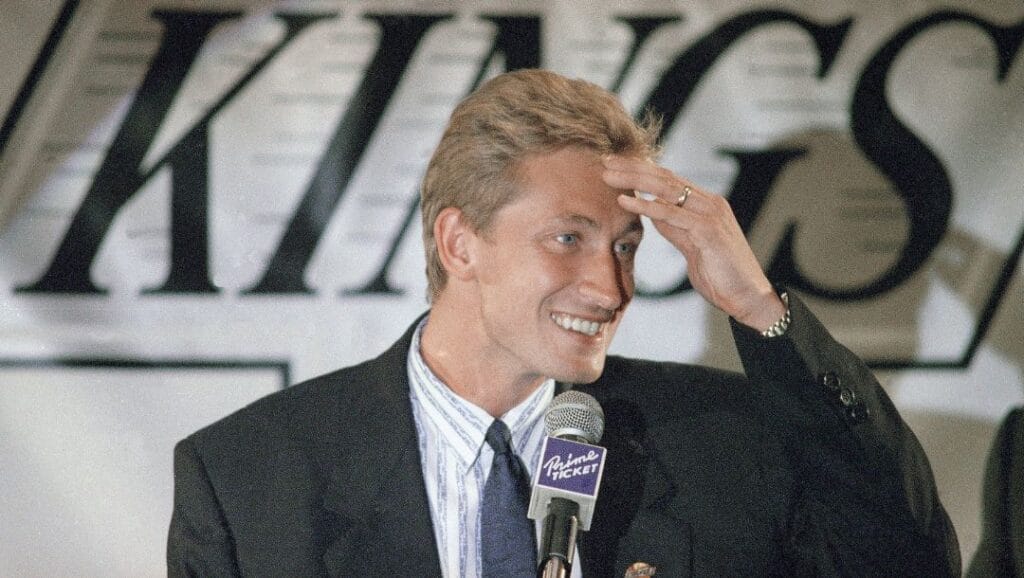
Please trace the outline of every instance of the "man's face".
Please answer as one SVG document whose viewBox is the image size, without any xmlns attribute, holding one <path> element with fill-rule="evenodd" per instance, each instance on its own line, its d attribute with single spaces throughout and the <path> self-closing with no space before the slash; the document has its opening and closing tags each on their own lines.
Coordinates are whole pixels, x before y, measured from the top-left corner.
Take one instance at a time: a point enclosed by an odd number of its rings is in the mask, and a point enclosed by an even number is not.
<svg viewBox="0 0 1024 578">
<path fill-rule="evenodd" d="M 502 374 L 512 373 L 522 378 L 551 377 L 564 382 L 587 383 L 597 379 L 603 370 L 607 349 L 634 291 L 634 254 L 643 234 L 639 217 L 620 208 L 615 198 L 622 192 L 603 183 L 601 157 L 588 150 L 571 147 L 552 153 L 530 157 L 521 164 L 519 174 L 521 196 L 498 211 L 489 229 L 476 238 L 479 259 L 477 281 L 480 294 L 480 315 L 490 362 L 504 364 Z"/>
</svg>

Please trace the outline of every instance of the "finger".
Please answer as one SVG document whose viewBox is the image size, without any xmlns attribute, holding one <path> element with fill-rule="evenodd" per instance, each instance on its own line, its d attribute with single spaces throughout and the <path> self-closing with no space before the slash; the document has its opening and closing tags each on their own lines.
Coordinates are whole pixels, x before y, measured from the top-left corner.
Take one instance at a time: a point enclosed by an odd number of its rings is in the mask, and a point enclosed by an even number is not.
<svg viewBox="0 0 1024 578">
<path fill-rule="evenodd" d="M 633 173 L 657 179 L 663 182 L 670 188 L 682 183 L 692 185 L 667 168 L 647 159 L 634 158 L 610 155 L 602 159 L 603 166 L 607 169 L 628 173 Z"/>
<path fill-rule="evenodd" d="M 679 229 L 687 230 L 692 222 L 692 215 L 688 219 L 686 213 L 687 209 L 683 208 L 657 200 L 647 200 L 623 194 L 618 197 L 619 205 L 626 210 L 636 214 L 646 216 L 656 222 L 663 222 Z"/>
<path fill-rule="evenodd" d="M 691 182 L 676 175 L 667 169 L 647 162 L 632 160 L 625 163 L 607 161 L 604 173 L 604 180 L 608 185 L 616 188 L 629 189 L 649 193 L 661 201 L 668 204 L 677 205 L 686 193 L 688 203 L 696 197 L 710 194 L 702 191 Z"/>
<path fill-rule="evenodd" d="M 653 225 L 661 235 L 680 250 L 687 262 L 697 253 L 695 240 L 691 238 L 690 226 L 696 223 L 679 218 L 679 211 L 659 201 L 647 201 L 623 194 L 618 197 L 620 206 L 633 213 L 650 217 Z M 661 216 L 676 217 L 672 220 L 661 218 Z"/>
<path fill-rule="evenodd" d="M 605 169 L 619 173 L 619 178 L 630 179 L 634 178 L 643 182 L 653 190 L 661 190 L 670 191 L 677 188 L 681 185 L 680 179 L 673 173 L 667 169 L 647 159 L 634 158 L 609 155 L 602 159 Z"/>
<path fill-rule="evenodd" d="M 656 177 L 651 178 L 628 173 L 606 170 L 604 179 L 607 184 L 615 188 L 633 191 L 635 196 L 650 201 L 669 206 L 680 207 L 685 204 L 687 208 L 700 213 L 707 208 L 707 199 L 711 195 L 684 181 L 676 179 L 671 185 L 659 186 L 660 180 Z"/>
<path fill-rule="evenodd" d="M 602 157 L 602 163 L 605 167 L 618 170 L 637 170 L 641 171 L 648 170 L 654 170 L 661 167 L 652 160 L 645 158 L 625 156 L 621 155 L 610 154 Z"/>
<path fill-rule="evenodd" d="M 668 204 L 674 204 L 686 184 L 671 176 L 657 173 L 648 172 L 626 171 L 606 168 L 603 174 L 604 181 L 610 186 L 617 188 L 647 192 Z"/>
</svg>

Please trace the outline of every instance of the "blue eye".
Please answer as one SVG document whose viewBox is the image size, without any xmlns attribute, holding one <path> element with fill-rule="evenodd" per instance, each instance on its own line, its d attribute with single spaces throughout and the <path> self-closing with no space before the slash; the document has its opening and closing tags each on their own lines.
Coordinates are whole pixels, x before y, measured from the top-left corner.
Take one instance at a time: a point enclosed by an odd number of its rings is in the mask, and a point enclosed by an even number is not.
<svg viewBox="0 0 1024 578">
<path fill-rule="evenodd" d="M 575 245 L 578 241 L 578 235 L 570 233 L 564 233 L 566 234 L 561 234 L 556 237 L 557 242 L 561 244 L 568 245 Z"/>
<path fill-rule="evenodd" d="M 620 254 L 629 255 L 634 254 L 638 246 L 634 243 L 628 242 L 623 242 L 615 244 L 615 251 Z"/>
</svg>

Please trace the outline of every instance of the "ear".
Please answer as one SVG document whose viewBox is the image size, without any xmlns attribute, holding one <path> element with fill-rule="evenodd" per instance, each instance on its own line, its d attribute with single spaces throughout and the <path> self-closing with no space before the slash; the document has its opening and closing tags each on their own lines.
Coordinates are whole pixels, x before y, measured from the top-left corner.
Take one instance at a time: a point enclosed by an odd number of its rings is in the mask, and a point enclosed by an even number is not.
<svg viewBox="0 0 1024 578">
<path fill-rule="evenodd" d="M 460 209 L 453 207 L 447 207 L 440 212 L 434 223 L 434 236 L 440 260 L 449 277 L 464 281 L 471 279 L 474 274 L 473 261 L 469 247 L 475 233 L 467 221 L 464 214 Z"/>
</svg>

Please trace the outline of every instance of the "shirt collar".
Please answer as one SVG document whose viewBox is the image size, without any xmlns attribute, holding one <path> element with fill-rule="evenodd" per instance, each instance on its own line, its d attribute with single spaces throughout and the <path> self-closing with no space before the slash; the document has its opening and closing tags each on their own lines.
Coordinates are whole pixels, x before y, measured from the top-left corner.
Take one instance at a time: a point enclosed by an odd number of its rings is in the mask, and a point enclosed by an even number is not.
<svg viewBox="0 0 1024 578">
<path fill-rule="evenodd" d="M 485 445 L 485 434 L 494 419 L 486 411 L 455 394 L 427 365 L 420 351 L 421 334 L 429 318 L 425 317 L 418 325 L 413 335 L 407 363 L 410 380 L 410 395 L 419 403 L 425 418 L 440 435 L 444 443 L 452 448 L 467 472 L 479 457 L 481 448 Z M 522 456 L 526 451 L 532 432 L 554 396 L 555 383 L 553 379 L 547 379 L 526 399 L 500 417 L 510 429 L 513 444 L 517 453 Z"/>
</svg>

